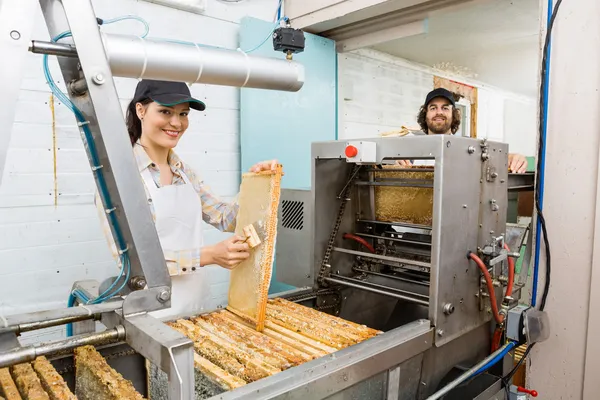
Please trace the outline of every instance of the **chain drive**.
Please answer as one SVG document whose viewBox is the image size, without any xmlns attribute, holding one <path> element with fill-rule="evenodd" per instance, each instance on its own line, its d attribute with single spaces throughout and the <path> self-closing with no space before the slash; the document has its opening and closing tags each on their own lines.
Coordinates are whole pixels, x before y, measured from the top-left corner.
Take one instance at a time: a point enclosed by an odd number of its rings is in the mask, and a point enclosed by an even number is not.
<svg viewBox="0 0 600 400">
<path fill-rule="evenodd" d="M 329 262 L 330 258 L 343 217 L 347 203 L 349 199 L 349 193 L 361 167 L 360 165 L 354 165 L 351 175 L 340 196 L 340 205 L 337 217 L 333 228 L 330 234 L 328 243 L 322 261 L 318 276 L 318 282 L 320 286 L 325 287 L 327 286 L 325 279 L 327 272 L 330 267 Z"/>
</svg>

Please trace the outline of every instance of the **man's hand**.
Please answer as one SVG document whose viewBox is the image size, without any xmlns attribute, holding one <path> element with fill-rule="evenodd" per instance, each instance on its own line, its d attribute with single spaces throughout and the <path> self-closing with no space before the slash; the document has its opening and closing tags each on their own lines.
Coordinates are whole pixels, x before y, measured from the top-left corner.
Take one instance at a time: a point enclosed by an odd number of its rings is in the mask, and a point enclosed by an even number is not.
<svg viewBox="0 0 600 400">
<path fill-rule="evenodd" d="M 513 173 L 519 173 L 519 174 L 527 172 L 528 162 L 525 156 L 518 154 L 508 154 L 508 161 L 509 171 Z"/>
<path fill-rule="evenodd" d="M 412 165 L 411 161 L 409 160 L 396 160 L 396 165 L 402 166 L 405 167 L 411 167 Z"/>
<path fill-rule="evenodd" d="M 201 258 L 200 262 L 201 266 L 215 264 L 227 269 L 232 269 L 249 257 L 249 247 L 247 243 L 244 243 L 245 238 L 236 235 L 213 246 L 204 247 L 201 251 Z"/>
<path fill-rule="evenodd" d="M 252 166 L 249 170 L 251 172 L 270 171 L 268 170 L 274 171 L 276 168 L 277 164 L 277 160 L 269 160 L 267 161 L 262 161 Z"/>
</svg>

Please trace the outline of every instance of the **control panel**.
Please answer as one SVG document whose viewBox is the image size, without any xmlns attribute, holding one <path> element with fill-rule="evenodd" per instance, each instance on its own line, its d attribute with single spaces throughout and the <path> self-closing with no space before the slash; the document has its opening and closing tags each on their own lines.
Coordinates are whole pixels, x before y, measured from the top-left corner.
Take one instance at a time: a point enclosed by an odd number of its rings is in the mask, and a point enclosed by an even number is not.
<svg viewBox="0 0 600 400">
<path fill-rule="evenodd" d="M 346 143 L 345 152 L 346 160 L 347 162 L 362 163 L 376 163 L 377 161 L 376 152 L 377 154 L 377 146 L 375 142 L 361 141 L 350 141 Z"/>
</svg>

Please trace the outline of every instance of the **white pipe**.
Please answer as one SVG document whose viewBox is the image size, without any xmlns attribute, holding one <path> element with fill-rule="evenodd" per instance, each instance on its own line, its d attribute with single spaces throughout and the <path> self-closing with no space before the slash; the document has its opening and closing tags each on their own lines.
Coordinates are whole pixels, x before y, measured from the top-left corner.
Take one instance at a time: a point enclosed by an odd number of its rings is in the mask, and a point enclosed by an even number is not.
<svg viewBox="0 0 600 400">
<path fill-rule="evenodd" d="M 104 45 L 113 75 L 122 77 L 180 81 L 190 83 L 201 83 L 239 87 L 267 89 L 294 92 L 300 90 L 304 83 L 304 65 L 289 60 L 249 55 L 240 50 L 232 50 L 201 46 L 190 43 L 170 41 L 162 39 L 146 39 L 131 35 L 102 34 Z"/>
</svg>

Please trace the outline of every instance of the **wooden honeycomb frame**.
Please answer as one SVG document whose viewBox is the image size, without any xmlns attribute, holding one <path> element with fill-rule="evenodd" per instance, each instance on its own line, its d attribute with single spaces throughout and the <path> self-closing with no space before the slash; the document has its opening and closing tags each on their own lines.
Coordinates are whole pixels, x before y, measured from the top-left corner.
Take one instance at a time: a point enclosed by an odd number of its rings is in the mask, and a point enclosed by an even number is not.
<svg viewBox="0 0 600 400">
<path fill-rule="evenodd" d="M 244 228 L 253 223 L 259 227 L 262 243 L 250 250 L 250 257 L 231 270 L 227 310 L 252 323 L 257 331 L 263 331 L 265 326 L 266 307 L 273 266 L 277 228 L 277 217 L 280 198 L 281 182 L 283 174 L 281 165 L 277 165 L 275 170 L 255 173 L 246 173 L 242 176 L 242 180 L 239 197 L 239 209 L 236 225 L 236 234 L 245 237 Z"/>
</svg>

